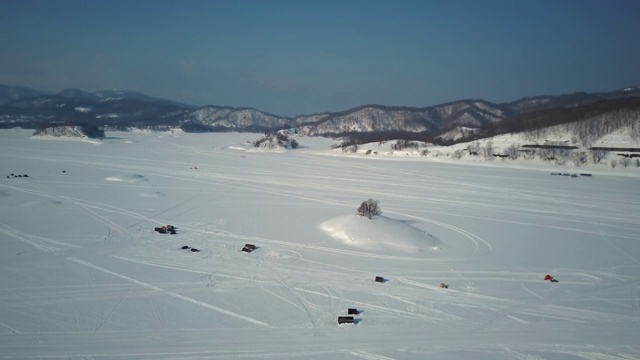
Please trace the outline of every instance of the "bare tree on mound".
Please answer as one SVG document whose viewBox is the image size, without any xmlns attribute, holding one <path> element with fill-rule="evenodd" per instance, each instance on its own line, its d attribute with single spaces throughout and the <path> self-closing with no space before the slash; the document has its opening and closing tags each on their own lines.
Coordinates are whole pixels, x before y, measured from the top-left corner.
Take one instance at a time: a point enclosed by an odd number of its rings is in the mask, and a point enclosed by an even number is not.
<svg viewBox="0 0 640 360">
<path fill-rule="evenodd" d="M 368 217 L 370 220 L 374 216 L 381 215 L 382 212 L 379 206 L 379 201 L 371 199 L 362 202 L 360 206 L 357 210 L 357 215 L 364 216 Z"/>
</svg>

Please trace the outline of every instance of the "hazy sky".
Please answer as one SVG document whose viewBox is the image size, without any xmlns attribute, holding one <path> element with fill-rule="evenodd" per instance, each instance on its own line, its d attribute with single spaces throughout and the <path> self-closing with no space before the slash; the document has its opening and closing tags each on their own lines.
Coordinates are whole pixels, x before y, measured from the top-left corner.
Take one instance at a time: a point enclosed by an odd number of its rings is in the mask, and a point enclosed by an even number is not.
<svg viewBox="0 0 640 360">
<path fill-rule="evenodd" d="M 640 84 L 640 0 L 442 0 L 438 1 L 366 0 L 289 0 L 217 1 L 107 0 L 0 0 L 0 83 L 57 92 L 69 87 L 91 92 L 114 88 L 129 89 L 194 105 L 223 105 L 253 107 L 263 111 L 289 116 L 327 111 L 339 111 L 365 104 L 425 106 L 467 98 L 478 98 L 496 102 L 509 101 L 528 96 L 586 91 L 607 91 Z"/>
</svg>

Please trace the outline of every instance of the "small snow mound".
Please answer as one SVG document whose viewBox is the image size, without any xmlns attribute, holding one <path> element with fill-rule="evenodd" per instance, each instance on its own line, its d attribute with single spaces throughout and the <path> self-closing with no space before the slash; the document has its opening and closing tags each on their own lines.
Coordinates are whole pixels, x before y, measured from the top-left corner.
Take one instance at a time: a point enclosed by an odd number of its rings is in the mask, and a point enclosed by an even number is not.
<svg viewBox="0 0 640 360">
<path fill-rule="evenodd" d="M 125 175 L 117 175 L 108 177 L 104 180 L 110 181 L 119 182 L 128 182 L 132 183 L 149 181 L 143 175 L 135 174 L 129 174 Z"/>
<path fill-rule="evenodd" d="M 321 224 L 320 228 L 325 231 L 328 235 L 349 245 L 368 250 L 397 250 L 406 252 L 425 251 L 436 251 L 440 250 L 437 240 L 432 236 L 404 222 L 396 220 L 383 216 L 376 216 L 370 219 L 356 215 L 344 215 L 329 220 Z"/>
<path fill-rule="evenodd" d="M 116 118 L 121 117 L 117 114 L 113 113 L 108 113 L 110 114 L 104 114 L 96 116 L 96 118 Z"/>
<path fill-rule="evenodd" d="M 286 148 L 282 147 L 255 147 L 245 150 L 248 152 L 265 152 L 282 153 L 286 152 Z"/>
<path fill-rule="evenodd" d="M 166 196 L 167 195 L 159 191 L 154 191 L 156 192 L 144 192 L 137 194 L 142 197 L 153 198 L 157 198 Z"/>
</svg>

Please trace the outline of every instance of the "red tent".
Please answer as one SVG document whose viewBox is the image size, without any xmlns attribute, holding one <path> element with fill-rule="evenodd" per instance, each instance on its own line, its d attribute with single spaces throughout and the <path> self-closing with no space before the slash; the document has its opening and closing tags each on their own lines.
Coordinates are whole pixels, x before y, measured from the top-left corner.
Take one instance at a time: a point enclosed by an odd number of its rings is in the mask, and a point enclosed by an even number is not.
<svg viewBox="0 0 640 360">
<path fill-rule="evenodd" d="M 553 277 L 551 275 L 547 274 L 544 278 L 545 281 L 549 281 L 553 280 Z"/>
</svg>

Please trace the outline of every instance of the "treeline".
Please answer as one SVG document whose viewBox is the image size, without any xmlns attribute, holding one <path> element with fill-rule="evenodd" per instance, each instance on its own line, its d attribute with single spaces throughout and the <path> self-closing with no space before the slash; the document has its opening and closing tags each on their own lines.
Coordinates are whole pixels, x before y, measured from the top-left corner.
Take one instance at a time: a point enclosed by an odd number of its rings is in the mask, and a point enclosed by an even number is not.
<svg viewBox="0 0 640 360">
<path fill-rule="evenodd" d="M 527 136 L 533 139 L 539 139 L 552 136 L 556 134 L 568 134 L 572 142 L 587 147 L 592 146 L 594 142 L 606 135 L 610 134 L 621 129 L 626 129 L 631 136 L 640 140 L 640 105 L 636 108 L 627 108 L 615 110 L 605 113 L 580 121 L 572 122 L 545 128 L 528 131 Z"/>
<path fill-rule="evenodd" d="M 289 149 L 296 149 L 301 145 L 295 139 L 291 139 L 288 134 L 284 131 L 279 131 L 277 132 L 266 132 L 263 138 L 257 140 L 252 143 L 254 147 L 274 148 L 281 147 Z"/>
<path fill-rule="evenodd" d="M 552 109 L 515 116 L 498 123 L 479 132 L 478 137 L 485 138 L 507 133 L 517 133 L 526 132 L 537 138 L 543 137 L 551 131 L 560 131 L 571 132 L 586 146 L 592 141 L 621 128 L 629 128 L 635 133 L 639 132 L 640 97 L 631 97 L 608 100 L 601 100 L 595 103 L 585 105 Z"/>
<path fill-rule="evenodd" d="M 381 142 L 396 140 L 416 141 L 423 142 L 429 142 L 433 143 L 434 139 L 432 133 L 426 132 L 417 132 L 395 131 L 388 131 L 384 132 L 371 132 L 367 133 L 357 132 L 340 133 L 341 143 L 341 147 L 366 144 L 366 143 Z M 335 134 L 325 134 L 319 136 L 335 138 Z"/>
<path fill-rule="evenodd" d="M 90 138 L 104 138 L 105 134 L 104 130 L 95 125 L 83 123 L 78 124 L 69 122 L 67 123 L 50 123 L 45 126 L 39 127 L 32 135 L 38 135 L 44 133 L 49 129 L 68 127 L 75 128 L 79 129 L 84 135 Z"/>
<path fill-rule="evenodd" d="M 225 126 L 195 123 L 191 122 L 185 122 L 178 125 L 184 132 L 191 133 L 207 133 L 211 132 L 222 133 L 231 132 L 254 133 L 265 133 L 273 131 L 273 129 L 268 127 L 260 126 L 249 126 L 241 128 L 227 127 Z"/>
</svg>

